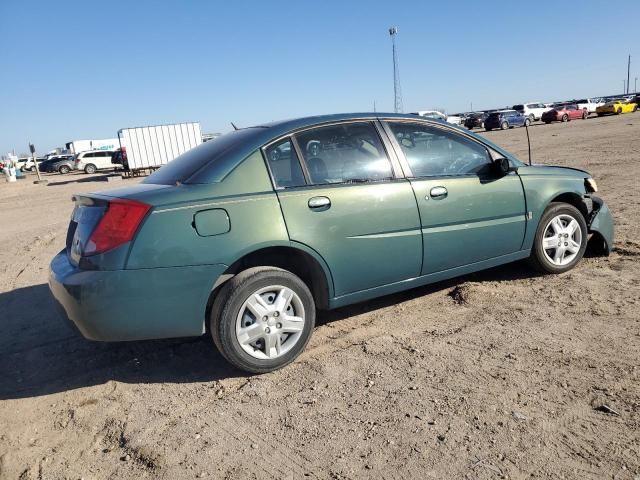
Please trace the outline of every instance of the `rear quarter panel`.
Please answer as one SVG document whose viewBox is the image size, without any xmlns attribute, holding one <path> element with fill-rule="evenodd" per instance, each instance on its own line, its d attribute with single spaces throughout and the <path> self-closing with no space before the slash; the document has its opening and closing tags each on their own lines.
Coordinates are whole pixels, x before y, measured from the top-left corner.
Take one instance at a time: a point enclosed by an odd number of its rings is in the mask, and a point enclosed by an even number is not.
<svg viewBox="0 0 640 480">
<path fill-rule="evenodd" d="M 246 159 L 220 183 L 205 185 L 183 185 L 164 190 L 160 189 L 151 192 L 152 198 L 140 198 L 155 203 L 155 208 L 146 220 L 135 240 L 127 264 L 128 269 L 197 265 L 230 264 L 245 254 L 262 247 L 277 245 L 289 245 L 288 236 L 277 197 L 273 189 L 261 153 L 255 152 Z M 197 213 L 213 209 L 223 209 L 229 215 L 230 231 L 218 235 L 204 236 L 198 234 L 194 220 Z"/>
</svg>

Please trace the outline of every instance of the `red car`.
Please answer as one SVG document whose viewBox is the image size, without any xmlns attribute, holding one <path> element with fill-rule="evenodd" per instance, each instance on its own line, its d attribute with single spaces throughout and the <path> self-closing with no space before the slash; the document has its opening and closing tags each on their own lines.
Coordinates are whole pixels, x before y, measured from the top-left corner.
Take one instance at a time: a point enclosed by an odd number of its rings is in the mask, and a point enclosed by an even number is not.
<svg viewBox="0 0 640 480">
<path fill-rule="evenodd" d="M 588 115 L 588 110 L 579 108 L 577 104 L 569 104 L 565 105 L 559 105 L 548 111 L 542 114 L 541 120 L 547 124 L 548 124 L 554 121 L 560 121 L 565 122 L 576 119 L 586 119 Z"/>
</svg>

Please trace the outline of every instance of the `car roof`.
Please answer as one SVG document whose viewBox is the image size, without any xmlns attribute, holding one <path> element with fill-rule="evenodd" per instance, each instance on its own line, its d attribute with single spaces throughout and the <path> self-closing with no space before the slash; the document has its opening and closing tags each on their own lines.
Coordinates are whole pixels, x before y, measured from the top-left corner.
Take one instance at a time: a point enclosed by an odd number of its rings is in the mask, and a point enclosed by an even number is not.
<svg viewBox="0 0 640 480">
<path fill-rule="evenodd" d="M 216 142 L 223 141 L 227 135 L 239 134 L 240 136 L 237 142 L 231 143 L 219 160 L 214 162 L 210 162 L 191 174 L 186 183 L 212 183 L 221 181 L 227 175 L 244 159 L 264 145 L 302 129 L 339 122 L 357 120 L 371 121 L 399 119 L 445 126 L 450 129 L 456 129 L 466 135 L 477 136 L 467 130 L 436 119 L 418 116 L 414 114 L 371 112 L 359 112 L 357 113 L 344 113 L 303 117 L 260 124 L 250 127 L 242 128 L 205 143 L 197 148 L 202 148 L 212 151 L 216 149 Z M 481 141 L 506 156 L 509 156 L 505 151 L 485 138 L 477 137 Z"/>
</svg>

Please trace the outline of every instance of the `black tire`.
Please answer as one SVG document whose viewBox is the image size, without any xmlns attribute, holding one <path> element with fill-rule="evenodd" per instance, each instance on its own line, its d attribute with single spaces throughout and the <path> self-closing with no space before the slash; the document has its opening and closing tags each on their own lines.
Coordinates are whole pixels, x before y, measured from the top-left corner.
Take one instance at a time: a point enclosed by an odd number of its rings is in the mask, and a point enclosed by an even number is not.
<svg viewBox="0 0 640 480">
<path fill-rule="evenodd" d="M 528 118 L 531 124 L 532 123 L 535 121 L 535 116 L 532 114 L 530 114 Z"/>
<path fill-rule="evenodd" d="M 566 114 L 565 113 L 562 117 L 561 121 L 563 122 L 567 122 L 568 120 L 568 115 Z"/>
<path fill-rule="evenodd" d="M 638 111 L 638 105 L 635 105 L 633 111 L 634 113 Z"/>
<path fill-rule="evenodd" d="M 501 129 L 504 130 L 505 130 L 509 128 L 509 126 L 508 122 L 504 121 L 503 121 L 500 126 Z"/>
<path fill-rule="evenodd" d="M 486 131 L 492 131 L 492 128 L 485 128 Z"/>
<path fill-rule="evenodd" d="M 547 274 L 556 274 L 563 273 L 575 267 L 583 256 L 587 246 L 588 236 L 588 231 L 586 221 L 582 213 L 574 206 L 566 203 L 554 202 L 548 206 L 539 222 L 530 256 L 528 260 L 532 267 L 541 272 Z M 551 220 L 558 215 L 568 215 L 577 221 L 581 230 L 582 241 L 578 253 L 568 264 L 560 266 L 553 263 L 546 257 L 543 247 L 543 239 L 546 228 Z"/>
<path fill-rule="evenodd" d="M 256 267 L 245 270 L 226 282 L 217 294 L 212 307 L 209 321 L 211 334 L 216 347 L 228 362 L 239 369 L 252 373 L 266 373 L 279 369 L 292 362 L 305 348 L 312 334 L 315 323 L 316 312 L 314 299 L 307 285 L 298 277 L 289 271 L 273 267 Z M 241 347 L 236 335 L 236 319 L 245 301 L 255 292 L 262 288 L 280 284 L 294 291 L 301 301 L 305 312 L 305 322 L 300 337 L 290 350 L 279 357 L 272 359 L 261 359 L 251 356 Z"/>
<path fill-rule="evenodd" d="M 601 117 L 605 114 L 599 113 L 597 113 L 598 118 L 599 117 Z"/>
<path fill-rule="evenodd" d="M 60 174 L 67 174 L 70 172 L 70 168 L 66 165 L 61 165 L 58 170 Z"/>
<path fill-rule="evenodd" d="M 97 171 L 97 167 L 93 164 L 87 164 L 84 169 L 84 172 L 87 174 L 92 174 L 96 172 Z"/>
<path fill-rule="evenodd" d="M 623 111 L 619 108 L 617 108 L 615 113 L 616 115 L 620 115 L 622 112 Z"/>
<path fill-rule="evenodd" d="M 531 123 L 531 122 L 530 118 L 527 118 L 524 123 L 524 125 L 528 127 Z"/>
<path fill-rule="evenodd" d="M 584 120 L 586 120 L 588 116 L 588 112 L 585 108 L 583 111 L 582 118 Z"/>
<path fill-rule="evenodd" d="M 543 123 L 547 124 L 547 125 L 551 123 L 551 121 L 546 121 Z"/>
</svg>

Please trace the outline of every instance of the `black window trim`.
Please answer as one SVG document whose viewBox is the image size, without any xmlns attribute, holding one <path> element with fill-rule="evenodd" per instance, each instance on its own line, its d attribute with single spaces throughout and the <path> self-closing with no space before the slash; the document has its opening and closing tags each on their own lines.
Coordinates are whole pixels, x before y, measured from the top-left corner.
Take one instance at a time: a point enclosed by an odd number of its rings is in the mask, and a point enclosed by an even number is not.
<svg viewBox="0 0 640 480">
<path fill-rule="evenodd" d="M 306 171 L 306 167 L 300 159 L 298 147 L 291 134 L 288 134 L 281 136 L 274 140 L 262 146 L 260 150 L 272 184 L 274 191 L 279 191 L 304 187 L 309 186 L 309 182 L 308 171 Z M 305 183 L 304 185 L 292 186 L 287 187 L 283 186 L 278 186 L 276 180 L 275 176 L 268 159 L 267 150 L 272 146 L 279 143 L 283 143 L 285 141 L 289 141 L 298 159 L 298 164 L 300 165 Z"/>
<path fill-rule="evenodd" d="M 478 173 L 452 174 L 442 174 L 418 176 L 414 174 L 406 158 L 402 149 L 394 135 L 389 124 L 390 122 L 397 123 L 419 124 L 431 127 L 451 133 L 472 141 L 485 149 L 490 162 L 495 159 L 491 148 L 477 139 L 467 134 L 463 131 L 433 122 L 402 118 L 382 117 L 379 120 L 399 159 L 402 167 L 405 172 L 406 178 L 414 180 L 425 179 L 451 178 L 483 177 L 485 176 Z"/>
</svg>

